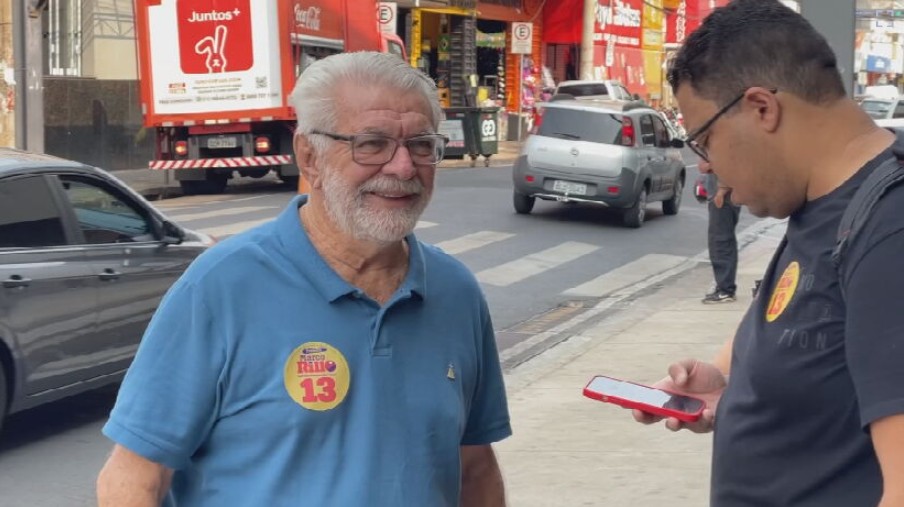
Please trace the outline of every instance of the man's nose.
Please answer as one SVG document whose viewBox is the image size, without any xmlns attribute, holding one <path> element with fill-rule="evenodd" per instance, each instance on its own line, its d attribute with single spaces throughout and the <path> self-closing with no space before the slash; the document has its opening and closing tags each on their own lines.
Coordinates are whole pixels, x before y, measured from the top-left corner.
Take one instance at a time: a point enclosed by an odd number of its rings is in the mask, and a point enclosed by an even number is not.
<svg viewBox="0 0 904 507">
<path fill-rule="evenodd" d="M 408 150 L 404 145 L 400 143 L 393 156 L 381 169 L 381 173 L 390 174 L 402 180 L 407 180 L 413 178 L 417 173 L 417 169 L 412 159 Z"/>
</svg>

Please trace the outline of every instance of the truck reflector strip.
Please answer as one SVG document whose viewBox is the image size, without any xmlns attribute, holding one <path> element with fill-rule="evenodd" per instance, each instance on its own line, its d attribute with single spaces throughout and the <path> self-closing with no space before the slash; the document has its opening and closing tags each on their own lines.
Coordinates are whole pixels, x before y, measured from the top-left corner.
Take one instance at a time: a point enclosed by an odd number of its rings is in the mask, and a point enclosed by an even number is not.
<svg viewBox="0 0 904 507">
<path fill-rule="evenodd" d="M 292 155 L 273 155 L 271 156 L 241 157 L 179 160 L 154 160 L 149 162 L 149 168 L 156 170 L 181 169 L 233 168 L 237 168 L 267 166 L 282 165 L 294 163 Z"/>
</svg>

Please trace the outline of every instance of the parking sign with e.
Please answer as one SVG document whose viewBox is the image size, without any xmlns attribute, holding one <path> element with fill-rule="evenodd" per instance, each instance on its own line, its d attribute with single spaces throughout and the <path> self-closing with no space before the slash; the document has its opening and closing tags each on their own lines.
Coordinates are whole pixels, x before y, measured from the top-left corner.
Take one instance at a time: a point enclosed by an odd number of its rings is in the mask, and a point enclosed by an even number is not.
<svg viewBox="0 0 904 507">
<path fill-rule="evenodd" d="M 381 31 L 381 32 L 394 34 L 396 31 L 396 22 L 397 4 L 394 2 L 380 2 L 378 8 L 378 19 Z"/>
<path fill-rule="evenodd" d="M 532 45 L 533 33 L 532 23 L 526 22 L 518 22 L 512 24 L 512 53 L 517 54 L 530 54 Z"/>
</svg>

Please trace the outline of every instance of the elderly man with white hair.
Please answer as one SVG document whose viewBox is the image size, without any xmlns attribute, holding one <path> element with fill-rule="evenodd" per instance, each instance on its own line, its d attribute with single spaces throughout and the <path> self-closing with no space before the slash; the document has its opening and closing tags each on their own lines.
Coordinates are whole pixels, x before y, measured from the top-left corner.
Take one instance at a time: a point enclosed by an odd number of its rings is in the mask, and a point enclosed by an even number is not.
<svg viewBox="0 0 904 507">
<path fill-rule="evenodd" d="M 473 275 L 454 258 L 416 239 L 412 231 L 432 196 L 436 166 L 442 158 L 446 140 L 436 132 L 442 115 L 434 84 L 393 55 L 366 52 L 335 55 L 314 63 L 303 73 L 291 99 L 299 119 L 294 145 L 298 167 L 311 186 L 310 194 L 298 196 L 275 221 L 224 241 L 199 258 L 167 294 L 146 333 L 103 432 L 117 444 L 97 481 L 100 506 L 399 506 L 504 506 L 502 478 L 491 444 L 512 434 L 492 324 L 485 299 Z"/>
</svg>

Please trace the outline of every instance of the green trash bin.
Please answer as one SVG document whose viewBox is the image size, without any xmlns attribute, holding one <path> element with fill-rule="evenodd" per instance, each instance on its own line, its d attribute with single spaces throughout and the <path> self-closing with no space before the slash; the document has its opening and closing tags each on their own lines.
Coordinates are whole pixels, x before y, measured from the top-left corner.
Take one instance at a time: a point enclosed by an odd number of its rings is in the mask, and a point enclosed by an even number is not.
<svg viewBox="0 0 904 507">
<path fill-rule="evenodd" d="M 499 107 L 484 107 L 482 108 L 469 108 L 467 113 L 469 129 L 473 140 L 472 150 L 468 153 L 471 158 L 471 166 L 474 167 L 478 158 L 482 155 L 484 158 L 484 165 L 489 166 L 491 156 L 498 153 L 499 143 L 498 120 Z"/>
</svg>

